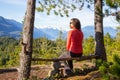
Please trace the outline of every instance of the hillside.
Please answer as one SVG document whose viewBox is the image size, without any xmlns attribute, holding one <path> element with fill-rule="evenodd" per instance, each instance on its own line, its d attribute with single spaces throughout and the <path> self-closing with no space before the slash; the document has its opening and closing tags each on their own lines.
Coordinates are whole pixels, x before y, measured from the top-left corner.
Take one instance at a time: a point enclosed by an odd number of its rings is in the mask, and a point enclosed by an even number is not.
<svg viewBox="0 0 120 80">
<path fill-rule="evenodd" d="M 9 36 L 17 38 L 20 37 L 20 33 L 22 30 L 22 24 L 14 20 L 6 19 L 0 16 L 0 36 Z"/>
</svg>

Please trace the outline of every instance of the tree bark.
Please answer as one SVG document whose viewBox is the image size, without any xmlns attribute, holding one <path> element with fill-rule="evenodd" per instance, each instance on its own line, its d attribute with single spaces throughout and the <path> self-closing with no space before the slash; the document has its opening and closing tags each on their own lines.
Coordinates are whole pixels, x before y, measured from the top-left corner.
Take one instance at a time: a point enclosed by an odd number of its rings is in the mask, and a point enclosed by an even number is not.
<svg viewBox="0 0 120 80">
<path fill-rule="evenodd" d="M 23 30 L 23 34 L 22 38 L 23 36 L 22 45 L 22 52 L 20 54 L 20 66 L 19 71 L 18 80 L 28 80 L 30 75 L 31 66 L 32 54 L 32 50 L 33 36 L 34 23 L 34 19 L 35 11 L 36 0 L 28 0 L 27 3 L 27 11 L 25 16 L 25 20 Z"/>
<path fill-rule="evenodd" d="M 104 44 L 104 39 L 103 35 L 104 37 L 103 32 L 103 17 L 102 4 L 103 0 L 94 0 L 94 7 L 95 11 L 94 16 L 95 21 L 94 19 L 95 23 L 94 22 L 95 26 L 95 35 L 96 45 L 95 54 L 100 56 L 102 60 L 106 60 L 105 61 L 107 60 L 106 55 Z"/>
</svg>

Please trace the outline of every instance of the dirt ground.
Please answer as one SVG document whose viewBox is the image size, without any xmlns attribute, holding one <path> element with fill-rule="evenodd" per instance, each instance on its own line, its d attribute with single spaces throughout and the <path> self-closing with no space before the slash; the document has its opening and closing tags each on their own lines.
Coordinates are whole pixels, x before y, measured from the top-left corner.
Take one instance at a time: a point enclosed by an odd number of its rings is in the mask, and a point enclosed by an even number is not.
<svg viewBox="0 0 120 80">
<path fill-rule="evenodd" d="M 42 80 L 48 76 L 50 70 L 52 69 L 50 65 L 36 65 L 38 66 L 33 66 L 31 72 L 30 77 L 32 77 L 32 80 L 34 79 L 35 80 L 37 79 L 38 80 L 38 79 L 41 80 Z M 73 76 L 65 78 L 57 79 L 55 80 L 101 80 L 100 76 L 101 78 L 99 71 L 92 71 L 84 75 L 82 74 L 80 74 Z M 3 70 L 2 72 L 2 69 L 0 69 L 0 80 L 17 80 L 18 74 L 18 73 L 15 69 L 11 69 L 8 71 Z M 74 63 L 74 68 L 79 68 L 80 69 L 82 67 L 86 66 L 93 67 L 94 65 L 95 64 L 87 63 L 82 64 L 84 63 L 80 64 L 81 63 Z"/>
</svg>

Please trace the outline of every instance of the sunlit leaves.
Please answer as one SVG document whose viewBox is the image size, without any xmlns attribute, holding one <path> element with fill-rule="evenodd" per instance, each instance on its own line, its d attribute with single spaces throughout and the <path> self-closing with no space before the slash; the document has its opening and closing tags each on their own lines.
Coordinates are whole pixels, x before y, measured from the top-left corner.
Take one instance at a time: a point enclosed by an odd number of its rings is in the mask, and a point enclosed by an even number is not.
<svg viewBox="0 0 120 80">
<path fill-rule="evenodd" d="M 57 15 L 58 15 L 58 12 L 54 10 L 54 14 Z"/>
<path fill-rule="evenodd" d="M 118 3 L 117 5 L 116 0 L 106 0 L 107 5 L 111 7 L 112 8 L 117 8 L 118 7 Z"/>
<path fill-rule="evenodd" d="M 119 10 L 116 14 L 116 19 L 120 24 L 120 12 Z"/>
<path fill-rule="evenodd" d="M 73 4 L 71 4 L 71 7 L 74 9 L 76 9 L 76 6 Z"/>
<path fill-rule="evenodd" d="M 65 17 L 63 16 L 69 17 L 69 13 L 75 11 L 76 9 L 81 10 L 83 10 L 81 9 L 85 6 L 83 5 L 86 5 L 86 7 L 93 11 L 94 10 L 93 8 L 94 4 L 94 0 L 40 0 L 38 1 L 39 5 L 40 6 L 37 6 L 36 10 L 39 12 L 46 12 L 47 15 L 50 15 L 50 13 L 53 13 L 58 16 Z M 97 11 L 98 9 L 98 13 L 96 13 L 103 17 L 106 16 L 115 16 L 117 21 L 120 22 L 120 14 L 118 12 L 116 13 L 117 12 L 113 13 L 112 14 L 111 9 L 107 8 L 104 12 L 106 13 L 101 13 L 101 11 L 98 7 Z M 105 5 L 109 6 L 109 7 L 117 10 L 118 7 L 120 7 L 120 0 L 101 0 L 103 1 L 102 4 L 104 7 Z"/>
<path fill-rule="evenodd" d="M 106 4 L 112 9 L 116 10 L 117 11 L 113 12 L 109 9 L 107 12 L 106 10 L 107 14 L 106 12 L 107 16 L 110 15 L 115 16 L 116 20 L 120 23 L 120 13 L 119 9 L 120 5 L 120 0 L 106 0 Z M 109 10 L 110 10 L 110 11 L 109 12 Z"/>
<path fill-rule="evenodd" d="M 38 11 L 41 12 L 45 11 L 44 10 L 44 9 L 40 7 L 39 7 L 35 9 Z"/>
<path fill-rule="evenodd" d="M 48 15 L 53 12 L 55 15 L 60 15 L 58 16 L 65 17 L 63 16 L 69 17 L 69 12 L 72 12 L 77 9 L 81 10 L 78 8 L 83 7 L 83 3 L 82 5 L 83 1 L 84 0 L 40 0 L 38 1 L 39 5 L 36 9 L 38 12 L 44 12 L 44 10 L 47 14 Z"/>
</svg>

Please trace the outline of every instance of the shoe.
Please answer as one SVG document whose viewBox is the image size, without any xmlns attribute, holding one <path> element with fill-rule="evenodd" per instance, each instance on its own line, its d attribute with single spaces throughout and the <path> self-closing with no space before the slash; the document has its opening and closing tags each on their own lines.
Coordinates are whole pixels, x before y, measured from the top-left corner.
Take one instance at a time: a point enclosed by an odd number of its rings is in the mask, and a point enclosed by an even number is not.
<svg viewBox="0 0 120 80">
<path fill-rule="evenodd" d="M 60 62 L 53 62 L 52 66 L 54 70 L 59 70 L 59 69 L 61 66 Z"/>
<path fill-rule="evenodd" d="M 49 80 L 57 80 L 54 78 L 61 78 L 62 76 L 59 71 L 52 70 L 50 73 L 49 79 L 50 77 L 51 79 Z"/>
<path fill-rule="evenodd" d="M 74 72 L 72 70 L 68 69 L 66 69 L 65 72 L 67 76 L 73 76 L 74 74 Z"/>
</svg>

